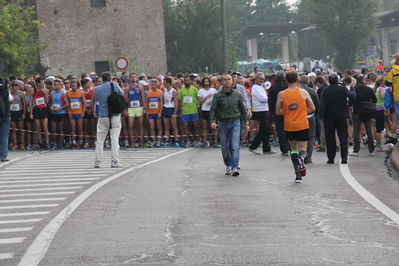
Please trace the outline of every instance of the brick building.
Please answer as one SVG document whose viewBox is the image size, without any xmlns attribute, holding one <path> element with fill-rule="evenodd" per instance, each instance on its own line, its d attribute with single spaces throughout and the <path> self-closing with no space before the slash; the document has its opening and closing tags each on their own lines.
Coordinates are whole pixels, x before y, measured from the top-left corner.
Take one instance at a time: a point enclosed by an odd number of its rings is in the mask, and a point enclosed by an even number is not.
<svg viewBox="0 0 399 266">
<path fill-rule="evenodd" d="M 164 74 L 167 70 L 163 8 L 162 0 L 26 0 L 30 4 L 36 6 L 38 20 L 47 26 L 39 30 L 39 37 L 42 42 L 47 42 L 50 46 L 40 55 L 42 65 L 50 67 L 46 74 L 61 75 L 71 74 L 76 76 L 93 71 L 100 73 L 106 70 L 120 71 L 115 68 L 115 60 L 119 57 L 126 57 L 130 62 L 126 72 L 142 72 L 132 67 L 138 67 L 149 75 Z"/>
</svg>

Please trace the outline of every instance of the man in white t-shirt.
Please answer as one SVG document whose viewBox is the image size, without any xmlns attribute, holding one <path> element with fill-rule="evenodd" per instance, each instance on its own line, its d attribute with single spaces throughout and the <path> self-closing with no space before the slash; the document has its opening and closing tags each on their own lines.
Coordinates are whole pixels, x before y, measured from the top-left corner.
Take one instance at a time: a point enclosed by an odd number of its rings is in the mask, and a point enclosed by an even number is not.
<svg viewBox="0 0 399 266">
<path fill-rule="evenodd" d="M 259 125 L 259 130 L 255 137 L 252 141 L 248 151 L 258 155 L 261 153 L 257 149 L 261 142 L 263 143 L 263 154 L 275 154 L 276 152 L 271 149 L 269 141 L 270 132 L 270 128 L 268 102 L 268 95 L 267 97 L 266 89 L 262 86 L 265 81 L 265 76 L 263 72 L 258 72 L 255 76 L 255 82 L 252 87 L 252 106 L 253 108 L 251 120 L 258 121 Z"/>
<path fill-rule="evenodd" d="M 210 145 L 208 139 L 208 134 L 210 126 L 209 118 L 209 114 L 211 107 L 212 103 L 213 95 L 217 92 L 216 89 L 210 87 L 210 79 L 205 77 L 202 81 L 202 87 L 199 91 L 198 94 L 198 100 L 199 104 L 201 107 L 201 119 L 203 135 L 203 140 L 205 141 L 205 145 L 208 146 Z M 217 130 L 216 128 L 212 128 L 214 138 L 213 139 L 214 143 L 212 144 L 217 147 Z"/>
</svg>

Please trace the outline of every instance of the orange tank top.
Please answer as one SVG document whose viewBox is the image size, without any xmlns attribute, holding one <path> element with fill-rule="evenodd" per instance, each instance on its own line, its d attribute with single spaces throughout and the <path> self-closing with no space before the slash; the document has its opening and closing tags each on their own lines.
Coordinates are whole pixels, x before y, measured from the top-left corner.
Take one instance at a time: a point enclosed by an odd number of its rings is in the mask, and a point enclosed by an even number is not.
<svg viewBox="0 0 399 266">
<path fill-rule="evenodd" d="M 159 114 L 161 109 L 161 97 L 160 99 L 161 90 L 157 89 L 154 93 L 151 89 L 147 92 L 147 113 L 150 114 Z"/>
<path fill-rule="evenodd" d="M 67 97 L 69 101 L 69 106 L 68 108 L 70 113 L 73 114 L 81 114 L 84 110 L 83 111 L 82 97 L 82 93 L 79 89 L 74 93 L 72 89 L 67 92 Z"/>
<path fill-rule="evenodd" d="M 309 128 L 309 124 L 307 118 L 307 106 L 306 102 L 303 98 L 300 93 L 300 88 L 297 87 L 294 91 L 289 91 L 288 89 L 284 90 L 284 97 L 282 102 L 282 106 L 284 114 L 284 131 L 299 131 L 304 130 Z"/>
</svg>

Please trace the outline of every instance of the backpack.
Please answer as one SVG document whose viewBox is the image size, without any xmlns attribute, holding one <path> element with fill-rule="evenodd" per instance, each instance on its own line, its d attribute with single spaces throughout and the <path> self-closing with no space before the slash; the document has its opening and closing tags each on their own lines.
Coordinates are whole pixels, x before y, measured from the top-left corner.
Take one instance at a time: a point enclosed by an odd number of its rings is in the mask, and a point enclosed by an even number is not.
<svg viewBox="0 0 399 266">
<path fill-rule="evenodd" d="M 367 118 L 375 117 L 376 113 L 376 104 L 372 102 L 368 101 L 362 101 L 364 102 L 360 102 L 358 106 L 359 106 L 359 112 L 360 116 Z"/>
<path fill-rule="evenodd" d="M 128 106 L 128 104 L 124 96 L 115 91 L 114 86 L 114 85 L 111 81 L 111 88 L 112 90 L 110 95 L 107 100 L 109 109 L 109 117 L 113 116 L 111 115 L 114 114 L 119 114 L 126 110 Z"/>
<path fill-rule="evenodd" d="M 384 97 L 383 101 L 384 99 L 384 107 L 387 109 L 385 110 L 389 110 L 393 108 L 394 108 L 393 102 L 392 91 L 391 87 L 388 87 L 385 91 Z"/>
</svg>

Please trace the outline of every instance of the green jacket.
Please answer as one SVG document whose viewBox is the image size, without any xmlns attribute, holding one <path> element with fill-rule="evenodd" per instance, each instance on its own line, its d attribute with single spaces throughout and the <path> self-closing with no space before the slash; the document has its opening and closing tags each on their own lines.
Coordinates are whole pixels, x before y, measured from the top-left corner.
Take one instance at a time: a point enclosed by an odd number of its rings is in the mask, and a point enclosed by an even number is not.
<svg viewBox="0 0 399 266">
<path fill-rule="evenodd" d="M 249 122 L 245 105 L 244 106 L 242 94 L 234 89 L 233 88 L 229 96 L 225 91 L 226 90 L 222 89 L 213 96 L 211 108 L 209 115 L 210 123 L 214 123 L 217 116 L 219 121 L 229 123 L 227 122 L 232 122 L 243 119 L 245 123 Z"/>
</svg>

